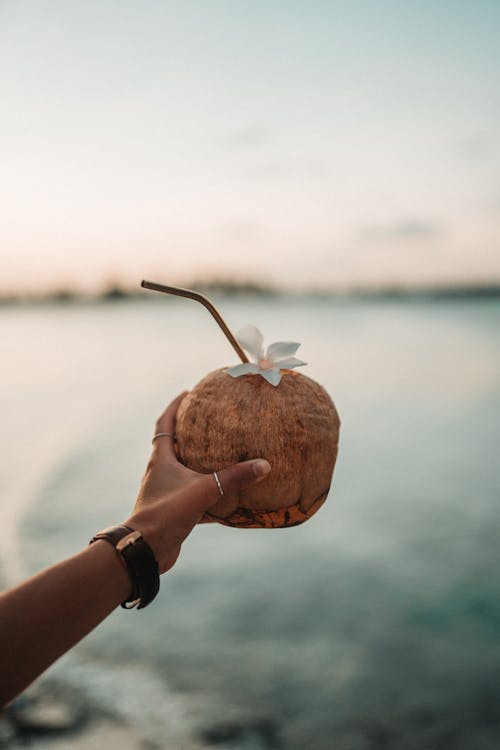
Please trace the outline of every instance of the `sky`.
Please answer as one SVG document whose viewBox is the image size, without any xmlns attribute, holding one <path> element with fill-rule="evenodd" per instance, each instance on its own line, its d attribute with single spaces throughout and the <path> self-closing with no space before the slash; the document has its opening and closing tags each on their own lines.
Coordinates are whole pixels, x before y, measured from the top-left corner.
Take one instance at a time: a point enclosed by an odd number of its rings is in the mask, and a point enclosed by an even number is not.
<svg viewBox="0 0 500 750">
<path fill-rule="evenodd" d="M 500 2 L 487 1 L 313 0 L 255 0 L 251 3 L 210 0 L 0 0 L 0 293 L 74 286 L 93 290 L 112 282 L 134 285 L 144 277 L 168 284 L 223 277 L 298 287 L 481 282 L 500 281 Z"/>
</svg>

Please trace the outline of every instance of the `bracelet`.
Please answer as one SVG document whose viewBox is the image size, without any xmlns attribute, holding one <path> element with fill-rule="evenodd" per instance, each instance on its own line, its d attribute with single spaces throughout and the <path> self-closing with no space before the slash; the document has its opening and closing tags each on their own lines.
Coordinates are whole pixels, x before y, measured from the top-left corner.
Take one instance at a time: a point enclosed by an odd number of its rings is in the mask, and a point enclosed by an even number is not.
<svg viewBox="0 0 500 750">
<path fill-rule="evenodd" d="M 157 596 L 160 585 L 158 564 L 150 547 L 144 540 L 140 531 L 136 531 L 125 525 L 121 525 L 107 528 L 99 532 L 90 540 L 89 545 L 99 540 L 104 540 L 111 544 L 116 551 L 120 560 L 128 572 L 132 586 L 130 594 L 121 606 L 126 609 L 131 609 L 137 605 L 138 610 L 144 608 Z"/>
</svg>

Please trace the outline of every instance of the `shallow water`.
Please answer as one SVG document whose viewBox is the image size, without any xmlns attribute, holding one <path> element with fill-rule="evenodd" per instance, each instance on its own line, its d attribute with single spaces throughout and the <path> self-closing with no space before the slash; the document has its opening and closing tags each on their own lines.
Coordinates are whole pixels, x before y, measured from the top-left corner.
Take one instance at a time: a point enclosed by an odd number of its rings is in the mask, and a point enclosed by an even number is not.
<svg viewBox="0 0 500 750">
<path fill-rule="evenodd" d="M 212 524 L 193 532 L 175 569 L 163 578 L 159 599 L 144 612 L 117 612 L 49 673 L 99 695 L 99 685 L 115 680 L 118 709 L 137 722 L 152 685 L 165 685 L 165 695 L 151 707 L 144 733 L 161 742 L 172 730 L 172 713 L 165 708 L 184 696 L 187 724 L 193 734 L 225 722 L 272 722 L 275 742 L 291 750 L 380 747 L 498 748 L 500 740 L 500 517 L 499 510 L 500 304 L 496 302 L 369 302 L 252 298 L 220 300 L 220 308 L 233 330 L 249 322 L 260 326 L 268 340 L 293 339 L 304 342 L 298 354 L 311 364 L 303 371 L 326 386 L 342 418 L 340 449 L 331 496 L 317 515 L 303 526 L 286 530 L 238 530 Z M 120 521 L 129 513 L 148 454 L 154 419 L 172 397 L 218 366 L 235 363 L 233 352 L 205 311 L 184 300 L 156 300 L 106 305 L 5 309 L 0 312 L 0 334 L 3 345 L 0 514 L 10 542 L 2 547 L 2 573 L 11 581 L 82 547 L 98 528 Z M 144 694 L 124 696 L 123 670 L 141 671 Z M 113 690 L 103 689 L 112 705 Z"/>
</svg>

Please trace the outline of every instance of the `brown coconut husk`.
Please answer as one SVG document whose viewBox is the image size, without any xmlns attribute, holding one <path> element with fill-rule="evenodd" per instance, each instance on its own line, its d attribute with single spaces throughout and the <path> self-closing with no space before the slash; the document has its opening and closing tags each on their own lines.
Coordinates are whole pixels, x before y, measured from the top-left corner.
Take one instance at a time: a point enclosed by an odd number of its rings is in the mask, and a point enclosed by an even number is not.
<svg viewBox="0 0 500 750">
<path fill-rule="evenodd" d="M 285 527 L 300 524 L 312 516 L 324 502 L 329 491 L 337 453 L 340 422 L 333 402 L 322 386 L 306 376 L 291 370 L 283 371 L 280 384 L 274 387 L 258 374 L 251 374 L 233 378 L 221 368 L 205 377 L 182 401 L 177 416 L 176 430 L 179 459 L 190 468 L 203 474 L 218 471 L 237 462 L 259 457 L 267 459 L 272 467 L 269 475 L 257 485 L 232 496 L 222 496 L 205 519 L 232 526 L 247 527 Z"/>
</svg>

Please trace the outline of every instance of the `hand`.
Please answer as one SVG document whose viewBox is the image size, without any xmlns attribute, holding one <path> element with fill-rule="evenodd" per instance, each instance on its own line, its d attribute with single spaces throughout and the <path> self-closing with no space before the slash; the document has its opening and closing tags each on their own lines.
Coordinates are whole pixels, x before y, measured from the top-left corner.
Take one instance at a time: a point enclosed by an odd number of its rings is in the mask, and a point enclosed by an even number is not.
<svg viewBox="0 0 500 750">
<path fill-rule="evenodd" d="M 179 555 L 182 543 L 209 508 L 221 497 L 213 474 L 200 474 L 186 467 L 178 461 L 174 440 L 167 436 L 155 439 L 153 449 L 132 515 L 124 523 L 135 530 L 140 530 L 155 554 L 161 573 L 165 572 L 173 566 Z M 262 458 L 239 463 L 217 472 L 225 495 L 234 494 L 262 480 L 270 471 L 270 464 Z M 183 392 L 171 403 L 157 421 L 155 432 L 167 432 L 175 434 L 175 420 L 178 407 L 187 392 Z"/>
</svg>

